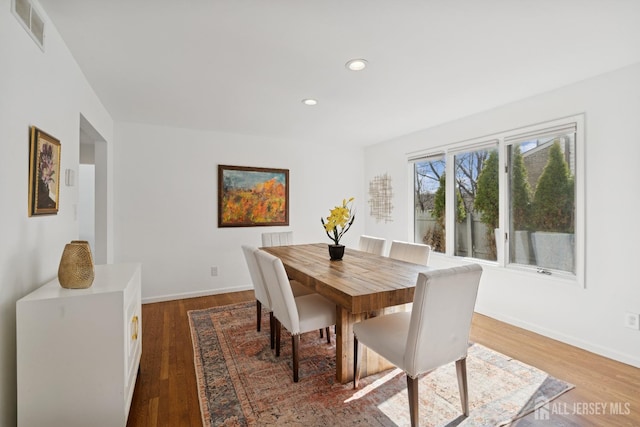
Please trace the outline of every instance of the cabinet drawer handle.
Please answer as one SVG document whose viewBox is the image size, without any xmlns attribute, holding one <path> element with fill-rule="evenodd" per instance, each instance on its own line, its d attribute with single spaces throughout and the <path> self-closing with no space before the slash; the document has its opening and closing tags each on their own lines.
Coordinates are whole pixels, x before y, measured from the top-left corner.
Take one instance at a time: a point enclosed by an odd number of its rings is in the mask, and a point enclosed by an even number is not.
<svg viewBox="0 0 640 427">
<path fill-rule="evenodd" d="M 137 340 L 138 336 L 139 319 L 137 315 L 135 315 L 132 320 L 133 325 L 133 329 L 132 340 Z"/>
</svg>

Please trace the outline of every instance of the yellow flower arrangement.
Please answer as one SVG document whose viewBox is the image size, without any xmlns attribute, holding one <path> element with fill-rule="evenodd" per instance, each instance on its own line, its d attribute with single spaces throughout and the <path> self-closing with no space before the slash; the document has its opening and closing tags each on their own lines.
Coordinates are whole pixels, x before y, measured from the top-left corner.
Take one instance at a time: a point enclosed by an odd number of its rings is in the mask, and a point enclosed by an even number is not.
<svg viewBox="0 0 640 427">
<path fill-rule="evenodd" d="M 339 245 L 339 242 L 343 235 L 349 230 L 355 219 L 355 213 L 353 212 L 352 205 L 354 198 L 353 196 L 349 199 L 343 199 L 342 206 L 337 206 L 330 210 L 330 215 L 325 219 L 321 217 L 321 222 L 325 230 L 328 237 L 333 241 L 335 245 Z"/>
</svg>

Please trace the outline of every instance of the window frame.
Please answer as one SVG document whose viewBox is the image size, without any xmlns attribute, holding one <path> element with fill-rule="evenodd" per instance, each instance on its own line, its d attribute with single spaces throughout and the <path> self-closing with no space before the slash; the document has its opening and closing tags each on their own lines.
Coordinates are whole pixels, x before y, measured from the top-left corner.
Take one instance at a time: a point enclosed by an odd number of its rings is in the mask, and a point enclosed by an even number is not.
<svg viewBox="0 0 640 427">
<path fill-rule="evenodd" d="M 455 178 L 446 181 L 446 229 L 453 231 L 446 234 L 446 241 L 447 255 L 453 256 L 457 258 L 471 259 L 486 262 L 497 262 L 478 258 L 455 255 L 456 245 L 456 235 L 457 231 L 456 224 L 455 211 L 457 206 L 455 188 L 456 181 L 455 176 L 455 159 L 456 155 L 475 151 L 486 150 L 497 150 L 500 158 L 500 142 L 497 138 L 489 137 L 483 137 L 452 148 L 446 152 L 446 158 L 447 176 L 451 176 Z M 448 251 L 451 247 L 451 252 Z"/>
<path fill-rule="evenodd" d="M 581 287 L 586 289 L 585 276 L 585 235 L 586 227 L 585 182 L 586 178 L 585 169 L 585 149 L 584 114 L 573 116 L 516 129 L 505 133 L 501 139 L 502 147 L 500 183 L 501 187 L 500 222 L 500 234 L 505 237 L 503 253 L 500 265 L 511 270 L 530 272 L 534 272 L 540 275 L 571 283 L 575 283 Z M 557 133 L 573 124 L 575 125 L 575 225 L 574 229 L 575 249 L 575 273 L 552 270 L 533 265 L 528 266 L 522 264 L 508 263 L 511 239 L 508 232 L 510 223 L 508 204 L 509 189 L 507 162 L 509 147 L 530 138 Z"/>
<path fill-rule="evenodd" d="M 445 169 L 447 176 L 455 177 L 455 154 L 484 149 L 498 149 L 499 178 L 499 234 L 504 237 L 502 248 L 498 245 L 497 261 L 492 261 L 455 255 L 455 232 L 446 232 L 446 252 L 433 255 L 443 256 L 481 263 L 490 266 L 528 274 L 535 273 L 541 278 L 577 285 L 582 288 L 586 288 L 585 278 L 586 236 L 586 206 L 585 202 L 586 190 L 586 142 L 584 113 L 500 132 L 477 138 L 436 146 L 429 150 L 423 150 L 407 154 L 410 173 L 410 186 L 413 195 L 410 199 L 411 228 L 415 228 L 415 218 L 414 211 L 415 201 L 414 164 L 430 157 L 444 154 L 446 164 Z M 575 247 L 575 273 L 544 269 L 539 266 L 509 263 L 508 259 L 510 240 L 509 231 L 510 217 L 509 206 L 508 153 L 509 147 L 528 138 L 539 136 L 567 127 L 571 124 L 575 124 L 575 227 L 574 231 Z M 455 179 L 446 179 L 446 211 L 445 230 L 455 230 Z M 415 236 L 415 229 L 411 229 L 410 235 Z"/>
<path fill-rule="evenodd" d="M 409 223 L 412 227 L 412 229 L 409 233 L 409 241 L 415 242 L 415 238 L 416 232 L 415 228 L 416 224 L 415 203 L 416 203 L 415 196 L 415 169 L 417 163 L 443 158 L 445 165 L 445 173 L 447 173 L 447 162 L 448 162 L 446 149 L 443 146 L 426 152 L 420 151 L 408 158 L 408 189 L 412 197 L 408 198 L 408 205 Z M 446 255 L 446 253 L 432 250 L 431 254 Z M 446 213 L 445 211 L 445 221 L 446 223 Z M 445 223 L 445 231 L 447 226 Z M 421 241 L 417 243 L 423 243 Z"/>
</svg>

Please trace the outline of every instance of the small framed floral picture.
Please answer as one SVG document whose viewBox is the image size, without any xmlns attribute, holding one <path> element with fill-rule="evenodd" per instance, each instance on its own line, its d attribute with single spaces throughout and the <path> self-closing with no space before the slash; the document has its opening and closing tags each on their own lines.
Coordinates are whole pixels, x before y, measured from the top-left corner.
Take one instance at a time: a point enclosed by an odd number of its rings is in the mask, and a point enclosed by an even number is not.
<svg viewBox="0 0 640 427">
<path fill-rule="evenodd" d="M 57 214 L 59 205 L 60 163 L 61 144 L 59 140 L 44 132 L 32 125 L 30 132 L 30 151 L 29 184 L 29 216 Z"/>
</svg>

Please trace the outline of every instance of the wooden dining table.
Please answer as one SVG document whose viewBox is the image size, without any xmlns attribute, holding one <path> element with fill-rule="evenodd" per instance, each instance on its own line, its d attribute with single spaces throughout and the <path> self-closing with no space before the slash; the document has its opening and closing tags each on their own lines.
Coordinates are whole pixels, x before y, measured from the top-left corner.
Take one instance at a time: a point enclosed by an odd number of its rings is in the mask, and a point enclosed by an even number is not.
<svg viewBox="0 0 640 427">
<path fill-rule="evenodd" d="M 281 259 L 289 278 L 296 281 L 335 302 L 337 311 L 336 336 L 336 380 L 342 384 L 353 380 L 353 365 L 354 349 L 353 324 L 364 319 L 394 311 L 403 310 L 407 303 L 412 303 L 418 273 L 430 270 L 426 266 L 406 262 L 353 249 L 347 247 L 342 261 L 330 260 L 327 244 L 313 244 L 267 247 L 261 248 Z M 364 347 L 361 357 L 361 375 L 366 376 L 392 367 L 386 360 Z"/>
</svg>

